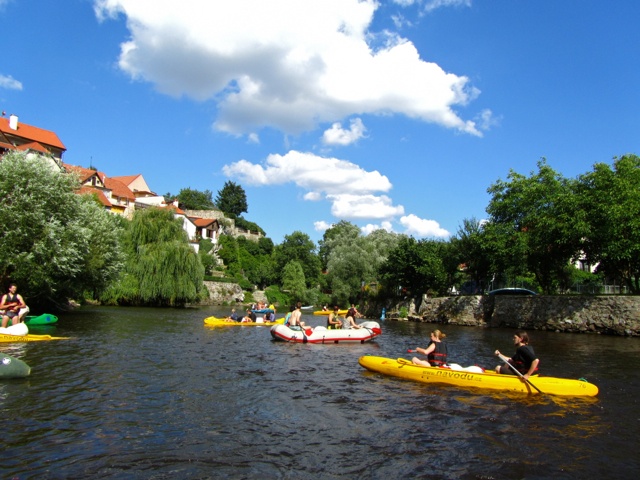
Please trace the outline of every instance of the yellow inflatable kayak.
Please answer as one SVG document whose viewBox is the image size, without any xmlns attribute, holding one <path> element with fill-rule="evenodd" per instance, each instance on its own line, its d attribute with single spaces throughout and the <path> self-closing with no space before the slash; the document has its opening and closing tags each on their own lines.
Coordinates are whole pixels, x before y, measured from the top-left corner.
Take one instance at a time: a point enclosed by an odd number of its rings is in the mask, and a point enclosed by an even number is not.
<svg viewBox="0 0 640 480">
<path fill-rule="evenodd" d="M 278 319 L 274 322 L 238 322 L 228 321 L 225 319 L 212 316 L 204 319 L 205 325 L 212 326 L 271 326 L 284 323 L 284 318 Z"/>
<path fill-rule="evenodd" d="M 22 335 L 0 334 L 0 341 L 5 343 L 10 342 L 30 342 L 39 341 L 58 340 L 67 339 L 70 337 L 56 337 L 49 335 L 40 335 L 32 334 Z"/>
<path fill-rule="evenodd" d="M 323 315 L 328 316 L 331 312 L 332 314 L 333 310 L 322 310 L 320 311 L 314 311 L 313 314 L 318 316 Z M 344 316 L 348 313 L 348 309 L 343 309 L 345 310 L 338 310 L 338 315 L 343 316 Z"/>
<path fill-rule="evenodd" d="M 531 394 L 545 394 L 565 396 L 597 396 L 599 387 L 584 380 L 567 379 L 541 376 L 529 377 L 529 384 L 519 377 L 514 375 L 501 375 L 489 370 L 482 373 L 476 373 L 477 367 L 457 368 L 429 367 L 414 365 L 411 361 L 400 358 L 395 359 L 373 356 L 363 356 L 358 360 L 361 366 L 371 371 L 424 383 L 446 384 L 461 387 L 467 387 L 491 390 L 498 390 Z"/>
<path fill-rule="evenodd" d="M 26 324 L 22 323 L 18 323 L 5 328 L 0 327 L 0 342 L 23 342 L 44 341 L 51 340 L 68 339 L 68 337 L 53 337 L 50 335 L 42 335 L 28 334 L 29 330 Z"/>
</svg>

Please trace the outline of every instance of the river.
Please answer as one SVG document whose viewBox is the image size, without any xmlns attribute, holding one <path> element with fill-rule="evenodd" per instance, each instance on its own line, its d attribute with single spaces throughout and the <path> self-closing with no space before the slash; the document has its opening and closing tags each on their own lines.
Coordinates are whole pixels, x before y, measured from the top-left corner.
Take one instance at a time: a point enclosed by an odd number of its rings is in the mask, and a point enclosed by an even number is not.
<svg viewBox="0 0 640 480">
<path fill-rule="evenodd" d="M 636 478 L 638 469 L 640 339 L 593 335 L 529 332 L 544 375 L 587 379 L 601 389 L 596 398 L 570 398 L 482 392 L 435 385 L 425 385 L 364 371 L 356 362 L 362 354 L 411 358 L 406 349 L 427 345 L 431 329 L 440 328 L 447 334 L 451 362 L 492 368 L 496 365 L 495 348 L 511 356 L 513 330 L 381 321 L 383 334 L 372 343 L 351 345 L 315 345 L 274 342 L 266 327 L 205 327 L 202 320 L 209 315 L 224 316 L 229 308 L 161 309 L 86 307 L 61 316 L 57 326 L 31 332 L 71 337 L 67 340 L 0 345 L 0 350 L 26 361 L 33 368 L 30 378 L 0 381 L 0 404 L 2 419 L 0 478 L 6 479 L 204 479 L 401 478 L 456 479 Z M 303 319 L 314 326 L 323 323 L 323 318 L 304 314 Z"/>
</svg>

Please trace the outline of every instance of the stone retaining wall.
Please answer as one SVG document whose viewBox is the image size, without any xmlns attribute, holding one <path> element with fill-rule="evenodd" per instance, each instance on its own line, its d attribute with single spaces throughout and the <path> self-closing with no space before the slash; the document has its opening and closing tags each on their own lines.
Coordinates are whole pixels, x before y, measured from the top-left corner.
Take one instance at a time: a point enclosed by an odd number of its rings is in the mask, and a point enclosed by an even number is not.
<svg viewBox="0 0 640 480">
<path fill-rule="evenodd" d="M 555 296 L 538 295 L 534 296 L 463 296 L 439 298 L 423 298 L 419 310 L 405 320 L 433 323 L 495 327 L 503 327 L 581 333 L 596 333 L 629 336 L 640 336 L 640 297 L 632 296 Z"/>
</svg>

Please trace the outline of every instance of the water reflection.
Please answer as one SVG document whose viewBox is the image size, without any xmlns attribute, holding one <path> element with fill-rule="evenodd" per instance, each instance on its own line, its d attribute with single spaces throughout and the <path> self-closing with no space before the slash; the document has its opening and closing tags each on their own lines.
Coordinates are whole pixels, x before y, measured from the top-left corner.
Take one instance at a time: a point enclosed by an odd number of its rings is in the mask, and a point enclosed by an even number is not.
<svg viewBox="0 0 640 480">
<path fill-rule="evenodd" d="M 307 345 L 272 341 L 266 327 L 204 328 L 204 317 L 226 315 L 228 309 L 194 309 L 184 310 L 92 308 L 60 318 L 55 335 L 73 336 L 73 340 L 0 346 L 33 366 L 31 378 L 0 383 L 2 417 L 12 419 L 1 436 L 0 446 L 8 460 L 0 465 L 2 477 L 39 478 L 383 478 L 524 478 L 629 477 L 638 467 L 634 445 L 637 441 L 637 339 L 532 332 L 532 341 L 548 375 L 586 377 L 601 388 L 598 398 L 569 398 L 459 389 L 443 385 L 424 385 L 367 372 L 356 361 L 364 354 L 407 358 L 407 349 L 426 345 L 432 325 L 383 322 L 383 335 L 370 344 Z M 495 367 L 494 349 L 511 352 L 513 331 L 437 325 L 447 334 L 453 362 Z M 322 325 L 324 319 L 305 314 L 305 322 Z"/>
</svg>

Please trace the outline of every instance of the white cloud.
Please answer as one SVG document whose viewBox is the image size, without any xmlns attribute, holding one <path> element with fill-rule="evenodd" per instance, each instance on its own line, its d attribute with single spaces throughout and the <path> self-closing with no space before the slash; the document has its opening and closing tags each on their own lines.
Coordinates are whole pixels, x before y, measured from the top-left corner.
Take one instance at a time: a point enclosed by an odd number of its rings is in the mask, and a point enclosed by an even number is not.
<svg viewBox="0 0 640 480">
<path fill-rule="evenodd" d="M 499 126 L 502 120 L 502 116 L 494 116 L 492 111 L 489 109 L 483 109 L 478 115 L 475 119 L 479 129 L 486 131 L 490 129 L 495 126 Z"/>
<path fill-rule="evenodd" d="M 441 228 L 439 224 L 434 220 L 422 219 L 413 214 L 408 215 L 400 218 L 400 222 L 405 228 L 405 234 L 412 235 L 419 237 L 431 237 L 444 238 L 449 236 L 451 234 L 446 230 Z"/>
<path fill-rule="evenodd" d="M 22 90 L 23 86 L 21 82 L 17 80 L 15 80 L 12 76 L 8 76 L 0 74 L 0 88 L 4 88 L 14 90 Z M 0 6 L 2 5 L 1 0 L 0 1 Z"/>
<path fill-rule="evenodd" d="M 332 207 L 331 212 L 337 218 L 350 220 L 361 219 L 389 219 L 404 214 L 404 206 L 394 206 L 392 201 L 387 195 L 363 195 L 341 194 L 339 195 L 328 195 L 327 198 L 332 201 Z"/>
<path fill-rule="evenodd" d="M 461 7 L 459 6 L 467 7 L 471 7 L 472 0 L 426 0 L 424 9 L 426 13 L 430 12 L 438 8 L 445 7 Z"/>
<path fill-rule="evenodd" d="M 394 231 L 391 222 L 385 221 L 379 225 L 375 224 L 368 224 L 360 228 L 361 232 L 366 236 L 374 231 L 382 229 L 390 233 Z"/>
<path fill-rule="evenodd" d="M 223 167 L 223 173 L 228 176 L 238 178 L 247 184 L 261 186 L 282 184 L 291 182 L 310 192 L 337 195 L 347 191 L 353 194 L 369 194 L 373 192 L 388 192 L 392 186 L 388 178 L 377 171 L 367 171 L 350 162 L 334 158 L 321 157 L 314 154 L 291 150 L 286 155 L 272 154 L 268 156 L 264 165 L 254 164 L 246 160 L 241 160 Z"/>
<path fill-rule="evenodd" d="M 436 64 L 423 60 L 413 43 L 391 32 L 374 32 L 369 30 L 379 5 L 377 0 L 289 0 L 214 2 L 206 0 L 95 0 L 94 7 L 98 19 L 125 17 L 131 38 L 122 44 L 118 67 L 135 79 L 152 83 L 161 93 L 217 102 L 219 115 L 214 125 L 217 129 L 234 134 L 245 134 L 266 126 L 277 128 L 288 133 L 297 133 L 315 128 L 319 123 L 335 122 L 354 114 L 399 114 L 476 135 L 481 135 L 474 122 L 460 118 L 453 108 L 468 104 L 479 92 L 470 85 L 467 77 L 446 72 Z"/>
<path fill-rule="evenodd" d="M 334 123 L 331 128 L 325 131 L 322 139 L 324 144 L 346 146 L 356 142 L 365 135 L 366 128 L 360 118 L 355 118 L 350 121 L 350 128 L 347 130 L 342 128 L 341 123 L 339 122 Z"/>
<path fill-rule="evenodd" d="M 332 227 L 334 225 L 333 224 L 323 221 L 317 221 L 315 222 L 314 223 L 314 229 L 319 232 L 323 232 Z"/>
</svg>

